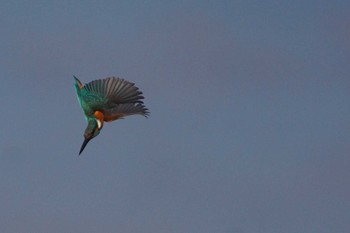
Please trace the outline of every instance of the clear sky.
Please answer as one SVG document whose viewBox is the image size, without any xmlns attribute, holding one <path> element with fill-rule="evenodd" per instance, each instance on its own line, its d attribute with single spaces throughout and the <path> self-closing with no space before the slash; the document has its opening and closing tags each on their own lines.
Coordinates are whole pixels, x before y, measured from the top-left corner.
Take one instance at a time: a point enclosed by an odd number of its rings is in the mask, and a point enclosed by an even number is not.
<svg viewBox="0 0 350 233">
<path fill-rule="evenodd" d="M 64 232 L 85 233 L 101 232 L 168 233 L 350 233 L 350 64 L 350 1 L 281 1 L 241 0 L 217 1 L 188 0 L 184 1 L 1 1 L 0 6 L 0 96 L 2 125 L 0 138 L 0 233 L 60 233 Z M 73 87 L 73 74 L 85 83 L 98 78 L 118 76 L 134 82 L 144 93 L 146 105 L 151 113 L 149 119 L 137 116 L 106 124 L 100 135 L 88 144 L 82 156 L 78 156 L 86 124 Z"/>
</svg>

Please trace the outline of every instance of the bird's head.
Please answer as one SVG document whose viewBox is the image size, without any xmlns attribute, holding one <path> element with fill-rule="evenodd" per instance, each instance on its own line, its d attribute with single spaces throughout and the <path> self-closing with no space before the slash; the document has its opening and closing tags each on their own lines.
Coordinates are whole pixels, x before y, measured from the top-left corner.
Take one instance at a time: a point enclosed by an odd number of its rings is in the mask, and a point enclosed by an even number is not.
<svg viewBox="0 0 350 233">
<path fill-rule="evenodd" d="M 103 121 L 98 120 L 98 119 L 91 117 L 93 118 L 88 118 L 88 124 L 86 130 L 85 128 L 84 137 L 85 138 L 80 150 L 79 155 L 80 155 L 90 140 L 95 137 L 98 136 L 103 126 Z"/>
</svg>

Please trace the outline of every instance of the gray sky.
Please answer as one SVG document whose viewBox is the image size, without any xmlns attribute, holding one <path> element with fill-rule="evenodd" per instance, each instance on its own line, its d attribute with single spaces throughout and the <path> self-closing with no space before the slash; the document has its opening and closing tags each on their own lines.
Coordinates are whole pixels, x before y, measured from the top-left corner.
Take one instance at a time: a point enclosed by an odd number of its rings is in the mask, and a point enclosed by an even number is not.
<svg viewBox="0 0 350 233">
<path fill-rule="evenodd" d="M 52 233 L 71 232 L 80 233 L 103 232 L 160 233 L 350 233 L 350 156 L 350 77 L 350 28 L 350 1 L 194 1 L 1 1 L 0 6 L 0 73 L 1 77 L 0 96 L 2 123 L 0 146 L 0 232 Z M 135 83 L 144 93 L 146 106 L 152 111 L 149 119 L 137 116 L 106 124 L 100 135 L 89 143 L 82 155 L 78 156 L 86 123 L 75 96 L 72 74 L 86 83 L 94 79 L 110 76 L 119 76 Z"/>
</svg>

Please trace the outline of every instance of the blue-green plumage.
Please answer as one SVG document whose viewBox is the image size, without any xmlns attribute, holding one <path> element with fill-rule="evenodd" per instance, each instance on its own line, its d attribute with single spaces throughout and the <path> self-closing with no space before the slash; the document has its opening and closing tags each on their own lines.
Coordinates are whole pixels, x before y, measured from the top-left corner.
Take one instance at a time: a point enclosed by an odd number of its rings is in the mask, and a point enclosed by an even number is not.
<svg viewBox="0 0 350 233">
<path fill-rule="evenodd" d="M 82 146 L 79 154 L 82 152 L 88 142 L 99 134 L 104 122 L 108 122 L 123 118 L 125 116 L 138 114 L 147 117 L 150 113 L 141 100 L 144 98 L 138 88 L 134 84 L 123 79 L 112 77 L 93 81 L 85 85 L 82 84 L 79 79 L 74 76 L 75 82 L 74 86 L 76 91 L 78 101 L 83 111 L 88 124 L 84 134 L 85 141 Z"/>
</svg>

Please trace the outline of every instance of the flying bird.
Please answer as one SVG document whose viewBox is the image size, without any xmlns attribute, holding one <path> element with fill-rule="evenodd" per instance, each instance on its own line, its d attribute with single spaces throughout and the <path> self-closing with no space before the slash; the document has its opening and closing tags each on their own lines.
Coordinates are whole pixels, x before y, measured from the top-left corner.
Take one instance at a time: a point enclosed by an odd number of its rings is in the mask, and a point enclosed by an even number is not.
<svg viewBox="0 0 350 233">
<path fill-rule="evenodd" d="M 138 114 L 148 118 L 149 113 L 148 109 L 144 106 L 142 93 L 135 84 L 126 80 L 120 78 L 112 77 L 92 81 L 84 85 L 81 82 L 76 76 L 73 76 L 75 80 L 75 85 L 74 83 L 78 101 L 83 111 L 88 124 L 84 133 L 84 141 L 81 147 L 79 154 L 80 155 L 90 140 L 95 137 L 98 136 L 105 122 L 109 122 L 120 119 L 126 116 Z"/>
</svg>

